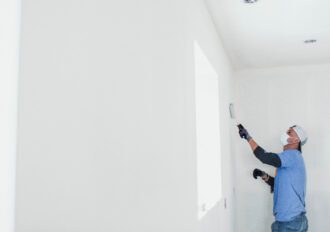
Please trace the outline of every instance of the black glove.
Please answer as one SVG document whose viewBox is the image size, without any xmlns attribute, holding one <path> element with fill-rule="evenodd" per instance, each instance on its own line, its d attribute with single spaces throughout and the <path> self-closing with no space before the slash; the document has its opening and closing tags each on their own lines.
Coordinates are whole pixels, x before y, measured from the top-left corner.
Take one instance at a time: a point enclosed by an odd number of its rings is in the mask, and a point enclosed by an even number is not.
<svg viewBox="0 0 330 232">
<path fill-rule="evenodd" d="M 244 128 L 242 124 L 240 124 L 238 125 L 239 131 L 239 133 L 240 137 L 246 139 L 247 141 L 251 139 L 252 138 L 249 134 L 247 130 Z"/>
<path fill-rule="evenodd" d="M 263 171 L 262 171 L 259 169 L 254 169 L 253 174 L 253 176 L 256 180 L 258 176 L 262 177 L 264 175 L 268 175 Z"/>
</svg>

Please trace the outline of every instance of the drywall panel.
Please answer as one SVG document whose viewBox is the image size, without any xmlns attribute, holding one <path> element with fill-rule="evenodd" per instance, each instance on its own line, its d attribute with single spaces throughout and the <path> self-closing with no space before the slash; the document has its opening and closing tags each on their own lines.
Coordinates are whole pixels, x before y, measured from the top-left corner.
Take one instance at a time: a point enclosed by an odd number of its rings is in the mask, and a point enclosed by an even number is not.
<svg viewBox="0 0 330 232">
<path fill-rule="evenodd" d="M 230 147 L 228 105 L 230 98 L 230 82 L 231 68 L 203 1 L 170 0 L 164 1 L 88 1 L 78 2 L 74 0 L 44 1 L 23 0 L 22 12 L 21 67 L 20 73 L 17 178 L 17 205 L 16 224 L 17 232 L 77 232 L 104 231 L 183 232 L 206 231 L 207 226 L 213 229 L 208 231 L 219 231 L 220 227 L 230 232 L 233 209 Z M 200 222 L 198 218 L 196 136 L 194 76 L 194 43 L 197 40 L 219 76 L 219 103 L 222 145 L 223 196 L 227 199 L 227 209 L 224 208 L 224 199 L 220 199 L 213 209 Z"/>
</svg>

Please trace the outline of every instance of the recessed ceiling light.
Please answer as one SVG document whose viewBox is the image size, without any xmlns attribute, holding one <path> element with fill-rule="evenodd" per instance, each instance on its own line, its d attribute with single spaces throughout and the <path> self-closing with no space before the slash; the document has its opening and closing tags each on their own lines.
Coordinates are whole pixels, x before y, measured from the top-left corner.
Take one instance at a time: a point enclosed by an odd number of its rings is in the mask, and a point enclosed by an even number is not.
<svg viewBox="0 0 330 232">
<path fill-rule="evenodd" d="M 259 0 L 244 0 L 246 4 L 247 3 L 254 3 L 258 1 Z"/>
<path fill-rule="evenodd" d="M 305 40 L 304 43 L 308 44 L 311 43 L 315 43 L 318 41 L 315 39 L 307 39 L 309 40 Z"/>
</svg>

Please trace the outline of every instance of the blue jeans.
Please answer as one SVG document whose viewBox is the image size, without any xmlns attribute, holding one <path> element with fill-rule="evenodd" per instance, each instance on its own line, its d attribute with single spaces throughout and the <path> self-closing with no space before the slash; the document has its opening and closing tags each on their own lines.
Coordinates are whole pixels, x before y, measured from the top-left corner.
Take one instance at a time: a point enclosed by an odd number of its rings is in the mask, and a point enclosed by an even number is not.
<svg viewBox="0 0 330 232">
<path fill-rule="evenodd" d="M 276 221 L 272 224 L 271 229 L 272 227 L 272 232 L 307 232 L 308 230 L 308 221 L 304 213 L 292 219 L 294 220 L 287 222 L 282 222 Z"/>
</svg>

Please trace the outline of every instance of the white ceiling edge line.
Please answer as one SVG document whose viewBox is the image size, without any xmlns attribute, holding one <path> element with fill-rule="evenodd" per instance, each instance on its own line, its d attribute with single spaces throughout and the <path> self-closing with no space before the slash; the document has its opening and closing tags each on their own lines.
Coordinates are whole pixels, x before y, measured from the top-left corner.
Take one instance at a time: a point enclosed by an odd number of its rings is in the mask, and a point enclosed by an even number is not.
<svg viewBox="0 0 330 232">
<path fill-rule="evenodd" d="M 330 68 L 330 62 L 329 62 L 323 61 L 325 62 L 319 62 L 304 64 L 281 65 L 277 65 L 260 67 L 254 67 L 256 68 L 251 67 L 235 69 L 233 70 L 234 74 L 237 73 L 241 72 L 256 71 L 265 71 L 271 69 L 278 69 L 278 70 L 286 68 L 300 68 L 304 67 L 309 68 L 320 66 L 329 66 Z"/>
<path fill-rule="evenodd" d="M 224 39 L 221 34 L 219 30 L 215 20 L 210 9 L 210 7 L 206 1 L 204 0 L 203 2 L 206 8 L 214 29 L 218 37 L 218 40 L 220 44 L 220 47 L 222 47 L 225 53 L 225 55 L 228 61 L 230 66 L 231 72 L 235 72 L 235 67 L 234 62 L 231 56 L 230 55 L 230 51 L 228 51 L 228 47 L 224 45 Z"/>
</svg>

